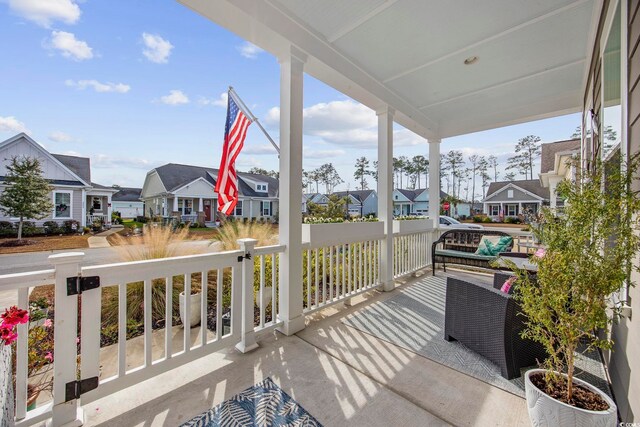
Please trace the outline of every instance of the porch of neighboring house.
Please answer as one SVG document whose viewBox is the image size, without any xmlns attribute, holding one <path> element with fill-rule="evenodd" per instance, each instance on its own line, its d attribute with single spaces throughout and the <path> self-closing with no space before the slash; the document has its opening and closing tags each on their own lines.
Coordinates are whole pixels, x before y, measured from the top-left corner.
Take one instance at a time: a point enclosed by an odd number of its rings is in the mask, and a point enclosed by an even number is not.
<svg viewBox="0 0 640 427">
<path fill-rule="evenodd" d="M 113 192 L 105 192 L 93 190 L 86 192 L 85 209 L 86 213 L 85 224 L 82 225 L 90 227 L 95 224 L 100 223 L 107 227 L 111 225 L 112 203 L 112 196 Z"/>
<path fill-rule="evenodd" d="M 493 219 L 507 218 L 508 217 L 516 218 L 527 215 L 534 215 L 538 213 L 542 207 L 542 203 L 522 202 L 501 202 L 497 203 L 485 203 L 485 207 L 484 212 Z"/>
</svg>

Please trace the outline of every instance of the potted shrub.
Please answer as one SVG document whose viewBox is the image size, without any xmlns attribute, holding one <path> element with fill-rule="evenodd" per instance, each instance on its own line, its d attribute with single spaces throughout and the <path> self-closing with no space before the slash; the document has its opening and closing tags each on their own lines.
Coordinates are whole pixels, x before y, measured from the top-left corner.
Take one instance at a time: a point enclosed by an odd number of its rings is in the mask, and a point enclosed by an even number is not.
<svg viewBox="0 0 640 427">
<path fill-rule="evenodd" d="M 189 324 L 192 327 L 196 326 L 200 324 L 201 318 L 201 307 L 202 295 L 199 290 L 194 288 L 193 284 L 192 284 L 190 297 L 189 300 L 190 311 Z M 183 290 L 179 295 L 179 313 L 180 317 L 183 327 L 187 324 L 186 313 L 186 295 Z"/>
<path fill-rule="evenodd" d="M 574 377 L 576 352 L 582 350 L 611 349 L 613 344 L 606 334 L 595 333 L 606 329 L 616 317 L 619 308 L 610 297 L 618 292 L 628 278 L 632 269 L 639 269 L 632 264 L 640 243 L 638 221 L 640 202 L 637 193 L 631 190 L 638 164 L 637 157 L 626 166 L 624 174 L 618 167 L 607 168 L 606 180 L 603 166 L 598 164 L 593 172 L 583 172 L 582 182 L 563 181 L 557 188 L 558 195 L 566 200 L 564 212 L 559 215 L 546 208 L 543 213 L 544 222 L 534 233 L 544 232 L 542 240 L 546 248 L 531 259 L 539 267 L 535 279 L 512 266 L 519 279 L 515 294 L 528 321 L 523 335 L 544 345 L 549 356 L 540 369 L 529 370 L 525 375 L 526 394 L 529 413 L 533 425 L 615 426 L 617 422 L 616 404 L 602 391 Z"/>
</svg>

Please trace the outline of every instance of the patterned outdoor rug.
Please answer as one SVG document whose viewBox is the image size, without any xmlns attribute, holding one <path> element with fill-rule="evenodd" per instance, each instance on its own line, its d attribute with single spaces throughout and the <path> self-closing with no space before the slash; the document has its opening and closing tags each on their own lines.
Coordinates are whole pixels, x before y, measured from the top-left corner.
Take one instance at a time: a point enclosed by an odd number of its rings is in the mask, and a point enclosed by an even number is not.
<svg viewBox="0 0 640 427">
<path fill-rule="evenodd" d="M 405 289 L 397 295 L 385 301 L 376 303 L 344 319 L 342 323 L 404 348 L 444 365 L 524 398 L 524 377 L 508 380 L 501 376 L 499 367 L 456 341 L 448 342 L 443 339 L 446 279 L 442 277 L 433 277 L 429 275 Z M 599 353 L 595 351 L 588 354 L 579 354 L 576 363 L 577 377 L 587 381 L 611 395 Z"/>
<path fill-rule="evenodd" d="M 269 378 L 241 392 L 206 412 L 182 424 L 183 427 L 235 427 L 254 426 L 267 427 L 276 426 L 323 427 L 320 423 Z"/>
</svg>

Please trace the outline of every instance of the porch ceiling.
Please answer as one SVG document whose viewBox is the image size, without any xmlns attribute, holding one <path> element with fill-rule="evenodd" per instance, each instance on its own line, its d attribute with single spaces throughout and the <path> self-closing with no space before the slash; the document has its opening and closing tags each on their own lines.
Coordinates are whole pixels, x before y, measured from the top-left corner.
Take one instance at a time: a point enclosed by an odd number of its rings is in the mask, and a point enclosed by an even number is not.
<svg viewBox="0 0 640 427">
<path fill-rule="evenodd" d="M 288 0 L 177 0 L 211 20 L 277 56 L 285 55 L 293 45 L 310 56 L 304 69 L 309 74 L 373 109 L 390 104 L 397 112 L 395 121 L 425 137 L 448 137 L 573 112 L 580 111 L 589 52 L 596 26 L 599 2 L 595 0 L 494 0 L 472 1 L 410 0 L 321 0 L 310 1 Z M 479 58 L 475 64 L 465 65 L 464 60 L 474 56 Z"/>
</svg>

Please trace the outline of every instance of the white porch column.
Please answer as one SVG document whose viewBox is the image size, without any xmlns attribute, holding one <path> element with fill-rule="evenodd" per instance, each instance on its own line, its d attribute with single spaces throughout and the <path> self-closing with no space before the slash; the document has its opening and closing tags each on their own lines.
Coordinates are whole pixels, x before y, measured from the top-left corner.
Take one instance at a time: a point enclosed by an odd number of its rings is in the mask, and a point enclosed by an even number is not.
<svg viewBox="0 0 640 427">
<path fill-rule="evenodd" d="M 303 193 L 302 186 L 303 110 L 303 67 L 307 56 L 292 46 L 290 53 L 279 59 L 280 67 L 280 157 L 279 161 L 280 179 L 280 205 L 279 236 L 280 244 L 286 245 L 286 249 L 280 256 L 280 310 L 279 317 L 285 323 L 279 330 L 286 335 L 291 335 L 305 328 L 305 319 L 303 313 L 302 236 L 302 215 L 300 207 L 300 198 Z"/>
<path fill-rule="evenodd" d="M 203 212 L 204 210 L 203 198 L 201 196 L 199 199 L 199 205 L 198 212 Z"/>
<path fill-rule="evenodd" d="M 249 219 L 253 218 L 253 199 L 249 199 L 249 213 L 248 217 Z"/>
<path fill-rule="evenodd" d="M 178 196 L 176 195 L 174 195 L 173 202 L 173 212 L 179 211 L 178 210 Z"/>
<path fill-rule="evenodd" d="M 428 190 L 429 202 L 429 216 L 433 221 L 434 228 L 439 227 L 440 195 L 440 147 L 441 139 L 428 139 L 429 151 L 429 186 Z"/>
<path fill-rule="evenodd" d="M 380 263 L 380 280 L 384 291 L 390 291 L 394 289 L 393 270 L 393 202 L 392 198 L 393 190 L 393 118 L 394 110 L 388 107 L 377 111 L 378 121 L 378 210 L 379 221 L 384 221 L 385 237 L 381 244 Z"/>
<path fill-rule="evenodd" d="M 112 204 L 112 195 L 110 192 L 107 196 L 107 217 L 106 222 L 107 224 L 111 224 L 112 220 L 112 213 L 113 209 Z"/>
<path fill-rule="evenodd" d="M 87 193 L 85 189 L 83 189 L 82 192 L 82 209 L 81 226 L 86 228 L 87 224 Z"/>
<path fill-rule="evenodd" d="M 557 206 L 557 199 L 556 188 L 560 181 L 560 178 L 554 178 L 556 177 L 552 178 L 549 178 L 549 182 L 550 204 L 550 208 L 554 210 Z"/>
</svg>

